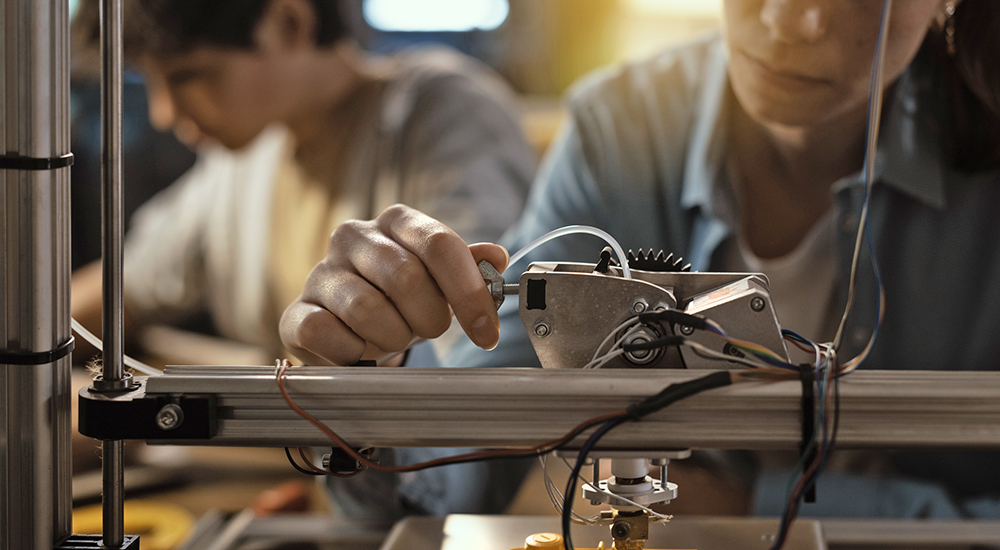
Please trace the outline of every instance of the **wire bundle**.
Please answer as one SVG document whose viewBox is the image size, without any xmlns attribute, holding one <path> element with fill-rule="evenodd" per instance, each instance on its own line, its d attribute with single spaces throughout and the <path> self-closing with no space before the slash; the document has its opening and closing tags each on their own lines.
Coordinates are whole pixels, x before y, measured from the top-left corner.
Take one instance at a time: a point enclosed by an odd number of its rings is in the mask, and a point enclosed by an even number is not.
<svg viewBox="0 0 1000 550">
<path fill-rule="evenodd" d="M 586 457 L 605 435 L 625 422 L 637 421 L 682 399 L 710 389 L 748 380 L 789 380 L 798 378 L 800 369 L 764 346 L 731 337 L 714 321 L 672 310 L 640 314 L 625 321 L 601 342 L 584 368 L 599 368 L 628 351 L 683 345 L 706 357 L 737 362 L 751 368 L 742 371 L 718 372 L 687 382 L 670 385 L 659 393 L 631 406 L 626 410 L 596 416 L 583 422 L 562 437 L 530 448 L 474 452 L 403 466 L 383 466 L 358 453 L 324 424 L 295 404 L 283 384 L 289 362 L 278 361 L 276 378 L 280 391 L 290 408 L 314 425 L 364 468 L 390 472 L 411 472 L 433 467 L 500 458 L 542 456 L 565 445 L 589 429 L 597 427 L 581 448 L 564 492 L 560 493 L 546 473 L 546 490 L 561 514 L 562 531 L 566 550 L 573 550 L 570 528 L 573 519 L 586 524 L 597 520 L 572 513 L 572 498 Z M 884 290 L 868 225 L 868 212 L 874 175 L 874 166 L 883 94 L 884 58 L 891 0 L 884 0 L 873 61 L 868 113 L 864 180 L 865 194 L 852 261 L 847 302 L 834 342 L 826 344 L 814 343 L 792 331 L 782 330 L 782 336 L 804 351 L 813 353 L 815 381 L 820 405 L 812 433 L 816 434 L 803 451 L 788 493 L 787 505 L 771 550 L 781 550 L 803 495 L 821 474 L 836 437 L 839 412 L 839 378 L 859 368 L 874 347 L 885 310 Z M 841 365 L 836 357 L 853 304 L 862 241 L 866 241 L 871 257 L 878 290 L 875 325 L 867 345 L 857 356 Z M 651 316 L 712 332 L 746 354 L 745 358 L 726 355 L 679 336 L 669 336 L 651 342 L 624 344 L 641 323 L 653 320 Z M 510 263 L 514 263 L 530 250 L 554 238 L 571 233 L 588 233 L 605 239 L 612 245 L 623 264 L 623 276 L 631 276 L 620 247 L 610 235 L 593 228 L 573 226 L 550 232 L 515 254 Z M 311 465 L 300 448 L 300 456 L 317 475 L 351 475 L 355 474 L 328 472 Z M 286 455 L 299 471 L 307 472 L 294 463 L 287 448 Z"/>
</svg>

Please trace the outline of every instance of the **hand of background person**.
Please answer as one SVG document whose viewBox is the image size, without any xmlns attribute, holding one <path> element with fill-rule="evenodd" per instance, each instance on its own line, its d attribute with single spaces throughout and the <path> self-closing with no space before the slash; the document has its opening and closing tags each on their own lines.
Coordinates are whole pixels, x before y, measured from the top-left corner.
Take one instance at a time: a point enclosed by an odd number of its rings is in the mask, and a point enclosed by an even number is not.
<svg viewBox="0 0 1000 550">
<path fill-rule="evenodd" d="M 360 360 L 372 360 L 407 348 L 415 338 L 435 338 L 449 329 L 452 313 L 474 343 L 487 350 L 495 347 L 499 338 L 499 322 L 494 301 L 476 264 L 485 259 L 502 271 L 510 260 L 507 251 L 499 245 L 487 243 L 468 245 L 452 229 L 416 210 L 399 204 L 387 209 L 372 221 L 350 221 L 337 228 L 331 236 L 326 258 L 313 269 L 299 298 L 285 310 L 280 323 L 281 338 L 286 347 L 307 364 L 351 365 Z"/>
</svg>

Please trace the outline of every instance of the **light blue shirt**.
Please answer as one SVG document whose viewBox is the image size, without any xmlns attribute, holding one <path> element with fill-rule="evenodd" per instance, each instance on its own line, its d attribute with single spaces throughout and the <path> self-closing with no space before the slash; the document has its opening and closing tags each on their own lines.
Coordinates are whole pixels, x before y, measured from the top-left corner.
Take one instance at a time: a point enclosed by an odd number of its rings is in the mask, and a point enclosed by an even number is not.
<svg viewBox="0 0 1000 550">
<path fill-rule="evenodd" d="M 735 216 L 725 166 L 729 110 L 735 107 L 727 76 L 727 55 L 722 41 L 717 35 L 647 60 L 596 74 L 578 84 L 568 97 L 570 116 L 541 168 L 522 218 L 503 240 L 512 252 L 549 230 L 571 224 L 593 225 L 609 231 L 626 248 L 660 249 L 682 255 L 695 271 L 724 270 L 724 248 L 732 243 Z M 968 173 L 949 167 L 944 151 L 950 132 L 948 98 L 941 74 L 923 51 L 895 85 L 881 129 L 869 221 L 886 293 L 886 311 L 879 338 L 864 368 L 930 370 L 991 370 L 1000 366 L 1000 178 L 999 171 Z M 900 452 L 887 455 L 902 477 L 875 479 L 854 475 L 820 478 L 817 504 L 803 506 L 801 514 L 894 517 L 1000 517 L 1000 452 Z M 501 309 L 501 344 L 487 353 L 465 342 L 444 363 L 456 367 L 539 365 L 517 313 L 517 304 L 510 300 Z M 517 483 L 515 467 L 499 475 L 482 465 L 477 478 L 449 478 L 453 502 L 409 491 L 415 480 L 399 488 L 405 500 L 433 513 L 455 512 L 474 501 L 474 512 L 500 512 L 500 498 L 489 502 L 468 496 Z M 859 175 L 841 181 L 832 189 L 839 213 L 837 238 L 839 301 L 843 304 L 864 190 Z M 855 303 L 840 356 L 853 357 L 867 342 L 875 321 L 876 289 L 868 249 L 862 251 Z M 603 243 L 590 236 L 570 236 L 544 245 L 506 273 L 520 274 L 531 260 L 597 262 Z M 789 473 L 765 471 L 756 476 L 755 509 L 760 514 L 780 514 Z"/>
</svg>

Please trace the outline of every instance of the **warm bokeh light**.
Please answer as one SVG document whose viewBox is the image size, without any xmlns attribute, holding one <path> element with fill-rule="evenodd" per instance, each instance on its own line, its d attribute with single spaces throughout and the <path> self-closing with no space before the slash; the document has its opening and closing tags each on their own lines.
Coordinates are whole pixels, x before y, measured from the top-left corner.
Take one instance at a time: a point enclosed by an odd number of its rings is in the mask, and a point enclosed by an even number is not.
<svg viewBox="0 0 1000 550">
<path fill-rule="evenodd" d="M 474 30 L 491 30 L 500 26 L 507 18 L 509 11 L 508 0 L 422 0 L 418 2 L 411 0 L 365 0 L 363 10 L 365 18 L 372 27 L 384 31 L 407 32 L 462 32 Z"/>
</svg>

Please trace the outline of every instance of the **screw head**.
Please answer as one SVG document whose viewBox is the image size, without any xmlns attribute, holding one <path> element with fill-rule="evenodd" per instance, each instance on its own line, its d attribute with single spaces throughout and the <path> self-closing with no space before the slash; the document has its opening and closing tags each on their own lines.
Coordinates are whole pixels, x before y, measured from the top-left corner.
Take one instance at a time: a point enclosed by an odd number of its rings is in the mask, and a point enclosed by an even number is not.
<svg viewBox="0 0 1000 550">
<path fill-rule="evenodd" d="M 621 521 L 617 521 L 612 525 L 611 530 L 612 537 L 615 539 L 627 539 L 631 532 L 631 526 L 627 522 Z"/>
<path fill-rule="evenodd" d="M 634 300 L 631 306 L 632 312 L 637 315 L 643 313 L 648 309 L 648 305 L 645 300 L 639 298 Z"/>
<path fill-rule="evenodd" d="M 694 328 L 690 326 L 685 325 L 681 325 L 679 326 L 679 330 L 684 336 L 689 336 L 694 333 Z"/>
<path fill-rule="evenodd" d="M 534 327 L 534 331 L 535 335 L 542 338 L 547 337 L 551 333 L 551 329 L 547 323 L 543 322 L 538 322 Z"/>
<path fill-rule="evenodd" d="M 156 423 L 159 428 L 166 431 L 175 429 L 181 425 L 184 419 L 183 410 L 177 405 L 172 403 L 163 406 L 158 412 L 156 416 Z"/>
<path fill-rule="evenodd" d="M 760 297 L 754 297 L 750 302 L 750 306 L 753 311 L 758 312 L 763 311 L 766 305 L 764 299 Z"/>
</svg>

